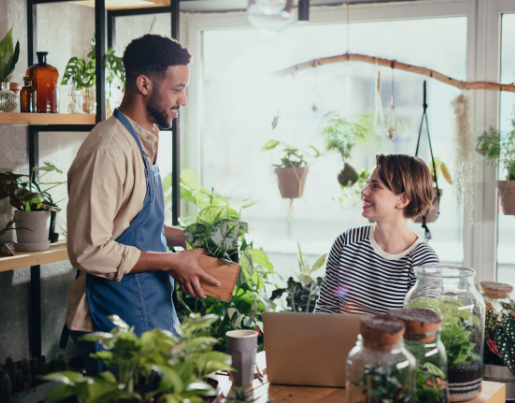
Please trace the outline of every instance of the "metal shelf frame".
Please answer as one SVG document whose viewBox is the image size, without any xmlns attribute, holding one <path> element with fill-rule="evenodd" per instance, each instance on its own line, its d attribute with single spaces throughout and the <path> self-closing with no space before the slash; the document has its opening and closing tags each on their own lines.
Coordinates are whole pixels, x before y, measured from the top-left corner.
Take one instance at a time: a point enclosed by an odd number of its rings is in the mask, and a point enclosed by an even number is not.
<svg viewBox="0 0 515 403">
<path fill-rule="evenodd" d="M 41 300 L 41 274 L 40 265 L 30 267 L 29 308 L 29 357 L 41 357 L 42 349 Z M 139 9 L 107 11 L 108 46 L 113 46 L 115 38 L 115 19 L 122 16 L 164 13 L 171 13 L 171 36 L 177 40 L 180 30 L 179 0 L 171 0 L 171 6 L 146 9 Z M 90 132 L 95 125 L 28 125 L 27 129 L 30 171 L 39 164 L 39 134 L 46 132 Z M 172 168 L 173 186 L 172 210 L 173 220 L 173 225 L 177 225 L 180 214 L 180 149 L 179 126 L 178 121 L 174 119 L 172 129 L 172 152 L 173 164 Z M 64 2 L 69 2 L 69 0 L 26 0 L 27 10 L 27 36 L 28 66 L 34 65 L 37 48 L 37 5 Z M 96 60 L 104 60 L 106 48 L 106 17 L 105 0 L 95 0 L 95 10 Z M 105 68 L 96 68 L 96 98 L 97 102 L 96 123 L 106 120 L 105 77 Z"/>
</svg>

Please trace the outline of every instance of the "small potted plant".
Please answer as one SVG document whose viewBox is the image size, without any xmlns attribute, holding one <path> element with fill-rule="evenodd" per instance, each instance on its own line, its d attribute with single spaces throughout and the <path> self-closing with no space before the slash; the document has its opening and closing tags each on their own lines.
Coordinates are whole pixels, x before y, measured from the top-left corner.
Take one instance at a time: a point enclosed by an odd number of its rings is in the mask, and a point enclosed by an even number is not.
<svg viewBox="0 0 515 403">
<path fill-rule="evenodd" d="M 276 140 L 270 140 L 262 147 L 261 151 L 267 151 L 275 149 L 277 146 L 282 145 L 284 155 L 281 159 L 281 164 L 274 165 L 280 192 L 282 198 L 292 199 L 302 197 L 309 168 L 308 164 L 299 148 L 287 144 Z M 311 157 L 316 158 L 322 155 L 314 146 L 307 146 L 314 153 Z"/>
<path fill-rule="evenodd" d="M 11 78 L 20 55 L 20 46 L 18 40 L 15 47 L 13 47 L 12 30 L 12 26 L 11 28 L 5 37 L 0 42 L 0 92 L 2 100 L 0 104 L 0 112 L 10 112 L 14 111 L 19 102 L 18 97 L 19 92 L 22 87 L 20 83 L 10 83 Z"/>
<path fill-rule="evenodd" d="M 448 169 L 445 164 L 439 158 L 435 157 L 434 160 L 434 167 L 432 162 L 429 163 L 429 169 L 432 176 L 433 181 L 433 185 L 436 185 L 436 182 L 442 175 L 451 186 L 453 183 L 451 176 Z M 425 216 L 425 222 L 430 223 L 435 222 L 438 217 L 439 213 L 439 203 L 441 199 L 444 191 L 440 188 L 436 188 L 436 186 L 433 186 L 433 207 Z M 423 223 L 423 216 L 420 216 L 414 219 L 414 223 Z"/>
<path fill-rule="evenodd" d="M 499 190 L 499 196 L 501 199 L 502 210 L 505 215 L 515 215 L 515 120 L 512 121 L 513 130 L 505 134 L 502 134 L 491 126 L 483 135 L 478 138 L 477 151 L 486 157 L 489 164 L 495 166 L 501 165 L 506 175 L 506 180 L 501 180 L 497 181 L 497 186 Z"/>
<path fill-rule="evenodd" d="M 318 132 L 325 137 L 326 151 L 339 153 L 343 162 L 343 168 L 337 176 L 338 181 L 342 187 L 349 187 L 355 184 L 358 180 L 360 176 L 356 170 L 349 162 L 351 158 L 351 152 L 358 143 L 362 143 L 370 139 L 373 135 L 373 116 L 366 112 L 358 114 L 356 121 L 352 121 L 344 117 L 339 116 L 336 112 L 331 112 L 323 116 L 322 127 Z"/>
<path fill-rule="evenodd" d="M 54 203 L 48 191 L 53 188 L 66 182 L 61 181 L 51 182 L 41 182 L 41 179 L 49 172 L 55 171 L 61 174 L 63 172 L 49 162 L 45 162 L 43 167 L 34 167 L 31 175 L 15 174 L 11 172 L 0 173 L 0 200 L 8 196 L 11 205 L 17 209 L 14 214 L 16 225 L 17 243 L 14 249 L 29 251 L 35 251 L 48 249 L 50 244 L 49 237 L 49 231 L 51 222 L 51 211 L 60 211 L 59 207 Z M 36 171 L 44 171 L 43 175 L 34 176 Z M 51 186 L 43 190 L 41 186 L 50 185 Z M 30 232 L 20 230 L 30 228 Z M 24 181 L 24 177 L 29 179 Z"/>
<path fill-rule="evenodd" d="M 201 287 L 207 296 L 223 301 L 229 302 L 238 278 L 240 267 L 238 256 L 239 242 L 248 231 L 248 224 L 240 219 L 237 212 L 226 206 L 207 206 L 198 213 L 195 223 L 185 227 L 184 233 L 188 249 L 205 248 L 209 256 L 200 256 L 199 263 L 203 270 L 220 281 L 222 287 L 214 287 L 201 280 Z"/>
</svg>

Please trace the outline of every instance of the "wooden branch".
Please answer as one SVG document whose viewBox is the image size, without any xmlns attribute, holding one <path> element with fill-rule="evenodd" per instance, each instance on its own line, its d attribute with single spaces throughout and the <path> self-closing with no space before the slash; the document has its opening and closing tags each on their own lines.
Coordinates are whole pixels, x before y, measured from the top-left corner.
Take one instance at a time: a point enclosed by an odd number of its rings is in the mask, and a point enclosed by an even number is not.
<svg viewBox="0 0 515 403">
<path fill-rule="evenodd" d="M 515 92 L 515 84 L 503 84 L 492 82 L 485 82 L 481 81 L 471 82 L 457 80 L 430 69 L 423 67 L 415 66 L 392 60 L 371 56 L 359 54 L 351 54 L 347 53 L 341 55 L 317 59 L 292 66 L 283 70 L 276 71 L 271 74 L 281 77 L 296 73 L 296 72 L 323 65 L 344 62 L 362 62 L 397 69 L 422 75 L 433 78 L 444 83 L 451 85 L 463 90 L 483 90 L 487 89 L 500 91 Z"/>
</svg>

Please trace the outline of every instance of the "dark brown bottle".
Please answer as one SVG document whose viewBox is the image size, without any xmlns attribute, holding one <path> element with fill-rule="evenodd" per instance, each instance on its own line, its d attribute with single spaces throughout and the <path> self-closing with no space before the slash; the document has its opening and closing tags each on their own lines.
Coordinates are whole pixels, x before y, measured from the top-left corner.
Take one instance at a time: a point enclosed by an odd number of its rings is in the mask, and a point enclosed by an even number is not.
<svg viewBox="0 0 515 403">
<path fill-rule="evenodd" d="M 33 82 L 33 87 L 37 93 L 37 113 L 58 113 L 59 95 L 59 74 L 56 68 L 48 64 L 46 59 L 49 52 L 37 52 L 38 64 L 32 66 L 28 68 L 26 75 L 32 78 Z"/>
<path fill-rule="evenodd" d="M 37 108 L 37 92 L 32 85 L 32 77 L 25 77 L 23 79 L 26 85 L 22 89 L 20 95 L 20 104 L 21 112 L 28 112 L 32 113 L 36 112 Z"/>
</svg>

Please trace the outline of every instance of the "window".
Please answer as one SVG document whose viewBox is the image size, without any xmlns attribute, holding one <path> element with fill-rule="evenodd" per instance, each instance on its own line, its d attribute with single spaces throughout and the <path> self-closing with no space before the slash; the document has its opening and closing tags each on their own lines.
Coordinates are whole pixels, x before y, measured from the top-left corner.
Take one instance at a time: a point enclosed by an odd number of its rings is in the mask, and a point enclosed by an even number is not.
<svg viewBox="0 0 515 403">
<path fill-rule="evenodd" d="M 280 161 L 279 151 L 260 152 L 267 139 L 274 139 L 300 146 L 311 144 L 323 151 L 323 140 L 317 133 L 322 117 L 331 110 L 352 119 L 358 111 L 374 112 L 374 91 L 377 66 L 360 63 L 341 63 L 317 67 L 300 72 L 294 77 L 278 78 L 265 73 L 317 58 L 345 53 L 347 49 L 347 25 L 340 23 L 319 25 L 313 24 L 291 26 L 272 41 L 264 41 L 255 30 L 247 28 L 207 30 L 203 32 L 203 118 L 201 149 L 202 178 L 204 185 L 234 199 L 254 198 L 259 202 L 243 214 L 243 218 L 249 222 L 255 246 L 264 248 L 282 275 L 288 276 L 297 270 L 296 245 L 298 241 L 312 264 L 319 255 L 328 252 L 336 237 L 348 228 L 369 224 L 361 215 L 362 203 L 346 210 L 334 199 L 342 194 L 336 178 L 343 165 L 338 155 L 326 155 L 311 163 L 303 198 L 293 200 L 293 220 L 288 220 L 290 200 L 281 199 L 273 172 L 273 164 Z M 466 79 L 466 17 L 441 18 L 350 23 L 350 52 L 383 57 L 431 68 L 457 79 Z M 374 152 L 369 144 L 357 149 L 350 163 L 358 170 L 375 166 L 374 153 L 399 153 L 414 154 L 422 113 L 422 96 L 423 76 L 395 70 L 395 104 L 397 112 L 405 127 L 405 132 L 394 144 L 382 137 Z M 428 115 L 434 155 L 446 163 L 452 174 L 454 161 L 452 142 L 454 116 L 450 101 L 461 92 L 457 89 L 434 80 L 428 80 Z M 430 243 L 443 262 L 461 264 L 463 260 L 462 210 L 457 211 L 452 187 L 440 179 L 439 184 L 444 193 L 438 220 L 429 226 L 433 236 Z M 382 105 L 385 116 L 390 109 L 392 69 L 380 68 Z M 426 133 L 423 132 L 421 156 L 428 164 L 430 158 Z M 419 224 L 410 223 L 410 228 L 422 238 L 424 233 Z M 278 113 L 280 118 L 276 130 L 272 129 L 271 122 Z"/>
</svg>

